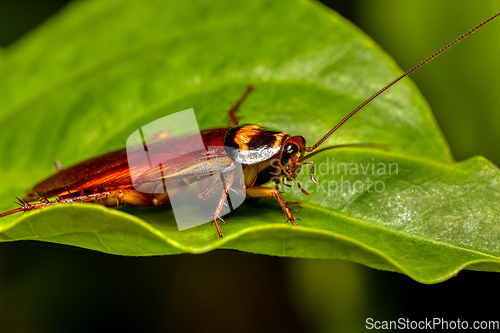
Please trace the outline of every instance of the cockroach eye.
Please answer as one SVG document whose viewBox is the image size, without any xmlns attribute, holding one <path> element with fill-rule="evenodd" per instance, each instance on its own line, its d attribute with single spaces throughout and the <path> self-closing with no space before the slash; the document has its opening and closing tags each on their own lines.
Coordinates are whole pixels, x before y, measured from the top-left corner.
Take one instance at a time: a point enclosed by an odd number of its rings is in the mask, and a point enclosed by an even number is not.
<svg viewBox="0 0 500 333">
<path fill-rule="evenodd" d="M 280 164 L 285 165 L 287 164 L 289 159 L 300 151 L 297 145 L 293 143 L 288 143 L 284 146 Z"/>
</svg>

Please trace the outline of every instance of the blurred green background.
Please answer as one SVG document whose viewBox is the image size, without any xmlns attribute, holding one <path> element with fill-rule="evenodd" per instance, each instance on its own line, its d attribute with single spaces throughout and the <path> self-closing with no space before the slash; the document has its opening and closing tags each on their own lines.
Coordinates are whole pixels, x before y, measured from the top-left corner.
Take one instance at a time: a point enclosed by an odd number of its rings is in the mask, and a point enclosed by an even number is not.
<svg viewBox="0 0 500 333">
<path fill-rule="evenodd" d="M 3 332 L 18 332 L 159 331 L 278 332 L 363 332 L 366 318 L 381 320 L 439 318 L 468 320 L 498 319 L 498 310 L 490 302 L 500 296 L 499 275 L 466 271 L 444 283 L 428 286 L 419 284 L 400 274 L 377 271 L 352 263 L 329 260 L 286 259 L 228 251 L 218 251 L 204 255 L 185 255 L 149 258 L 125 258 L 46 243 L 0 243 L 0 321 Z M 499 136 L 500 115 L 496 92 L 500 84 L 499 52 L 500 22 L 496 22 L 411 76 L 428 100 L 457 160 L 462 160 L 474 155 L 483 155 L 500 166 L 500 154 L 496 148 Z M 355 23 L 391 54 L 403 69 L 409 68 L 459 35 L 500 9 L 500 1 L 401 1 L 393 0 L 371 1 L 325 1 L 327 4 Z M 9 46 L 63 7 L 67 0 L 19 0 L 15 2 L 0 2 L 0 47 Z"/>
</svg>

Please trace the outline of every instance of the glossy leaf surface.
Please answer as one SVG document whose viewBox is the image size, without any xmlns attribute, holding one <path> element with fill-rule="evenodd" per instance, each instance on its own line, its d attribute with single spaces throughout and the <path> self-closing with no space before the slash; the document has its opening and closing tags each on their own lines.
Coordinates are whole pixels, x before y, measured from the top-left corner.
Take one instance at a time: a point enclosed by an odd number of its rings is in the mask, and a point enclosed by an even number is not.
<svg viewBox="0 0 500 333">
<path fill-rule="evenodd" d="M 194 107 L 200 128 L 227 126 L 227 109 L 236 101 L 249 83 L 259 88 L 240 109 L 241 120 L 304 136 L 311 145 L 361 102 L 402 72 L 372 41 L 338 15 L 315 3 L 302 1 L 200 2 L 153 1 L 145 4 L 114 1 L 89 1 L 74 3 L 21 42 L 6 50 L 0 64 L 0 123 L 2 127 L 0 210 L 13 209 L 12 199 L 52 173 L 55 157 L 66 166 L 124 146 L 128 136 L 136 129 L 168 114 Z M 419 281 L 430 283 L 444 280 L 464 268 L 500 271 L 499 225 L 500 179 L 498 168 L 479 157 L 455 164 L 424 100 L 410 80 L 393 87 L 346 124 L 327 144 L 374 143 L 380 147 L 332 150 L 316 157 L 319 186 L 312 187 L 306 169 L 299 179 L 312 195 L 304 196 L 293 187 L 285 197 L 304 202 L 304 208 L 294 215 L 302 219 L 298 229 L 285 224 L 278 204 L 274 200 L 248 201 L 225 219 L 224 240 L 218 240 L 214 227 L 208 224 L 179 233 L 169 207 L 151 208 L 126 207 L 116 210 L 89 204 L 59 206 L 3 218 L 0 222 L 0 239 L 7 241 L 32 239 L 67 244 L 119 255 L 160 255 L 186 252 L 199 253 L 224 248 L 282 256 L 347 259 L 381 269 L 399 271 Z"/>
</svg>

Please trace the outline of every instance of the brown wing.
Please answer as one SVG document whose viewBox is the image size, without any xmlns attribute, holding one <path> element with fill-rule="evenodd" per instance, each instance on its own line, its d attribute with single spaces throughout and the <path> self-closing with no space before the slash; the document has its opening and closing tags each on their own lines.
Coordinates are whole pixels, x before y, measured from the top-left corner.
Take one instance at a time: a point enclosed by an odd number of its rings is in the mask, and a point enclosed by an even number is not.
<svg viewBox="0 0 500 333">
<path fill-rule="evenodd" d="M 31 201 L 38 200 L 42 197 L 50 198 L 81 192 L 94 193 L 111 189 L 124 189 L 133 188 L 129 167 L 129 160 L 133 161 L 134 169 L 140 176 L 139 181 L 143 183 L 153 183 L 161 180 L 153 170 L 147 160 L 143 159 L 144 147 L 140 146 L 128 156 L 126 149 L 122 149 L 87 160 L 61 171 L 37 185 L 27 193 L 26 200 Z M 232 161 L 226 154 L 223 147 L 225 134 L 229 128 L 219 128 L 200 132 L 205 147 L 215 147 L 210 154 L 210 161 L 207 165 L 207 149 L 193 152 L 179 156 L 172 147 L 176 147 L 183 151 L 193 145 L 198 136 L 192 135 L 164 139 L 149 145 L 148 149 L 155 160 L 162 161 L 163 180 L 183 178 L 219 172 L 231 167 Z"/>
</svg>

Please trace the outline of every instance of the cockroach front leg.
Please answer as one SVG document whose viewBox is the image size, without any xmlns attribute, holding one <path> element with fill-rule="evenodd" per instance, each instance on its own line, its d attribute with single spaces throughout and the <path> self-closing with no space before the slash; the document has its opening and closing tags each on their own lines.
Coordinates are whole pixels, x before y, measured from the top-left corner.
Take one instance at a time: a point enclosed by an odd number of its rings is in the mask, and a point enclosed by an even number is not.
<svg viewBox="0 0 500 333">
<path fill-rule="evenodd" d="M 285 186 L 290 187 L 292 186 L 285 183 L 285 178 L 282 183 L 279 177 L 274 177 L 273 181 L 275 182 L 275 188 L 278 192 L 280 183 L 281 183 Z M 303 203 L 299 201 L 285 201 L 285 203 L 287 207 L 290 205 L 298 205 L 300 209 L 301 208 L 303 207 Z M 290 210 L 293 211 L 298 211 L 296 210 Z"/>
<path fill-rule="evenodd" d="M 292 225 L 297 226 L 294 220 L 301 220 L 298 218 L 294 218 L 287 204 L 292 204 L 292 202 L 288 202 L 283 199 L 280 192 L 276 189 L 259 186 L 251 186 L 246 188 L 246 192 L 247 196 L 254 198 L 268 198 L 275 197 L 280 205 L 287 218 L 287 221 L 291 223 Z"/>
</svg>

